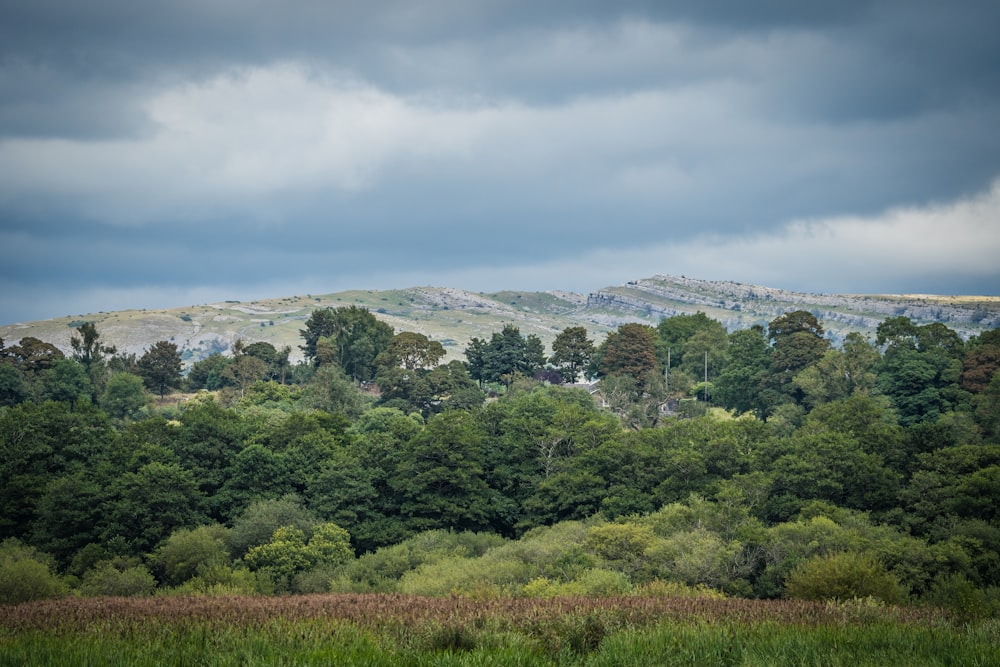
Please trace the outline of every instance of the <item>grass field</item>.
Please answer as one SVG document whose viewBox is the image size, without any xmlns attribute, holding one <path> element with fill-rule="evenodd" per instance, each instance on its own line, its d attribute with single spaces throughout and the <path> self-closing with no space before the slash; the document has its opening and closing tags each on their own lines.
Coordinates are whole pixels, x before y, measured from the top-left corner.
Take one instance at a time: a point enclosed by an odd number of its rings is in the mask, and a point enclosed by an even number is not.
<svg viewBox="0 0 1000 667">
<path fill-rule="evenodd" d="M 992 620 L 971 625 L 954 624 L 934 610 L 882 607 L 864 603 L 829 605 L 787 601 L 772 601 L 651 598 L 564 598 L 552 600 L 437 598 L 396 595 L 321 595 L 278 597 L 183 597 L 66 599 L 0 607 L 0 665 L 234 665 L 850 665 L 982 665 L 1000 665 L 1000 623 Z"/>
</svg>

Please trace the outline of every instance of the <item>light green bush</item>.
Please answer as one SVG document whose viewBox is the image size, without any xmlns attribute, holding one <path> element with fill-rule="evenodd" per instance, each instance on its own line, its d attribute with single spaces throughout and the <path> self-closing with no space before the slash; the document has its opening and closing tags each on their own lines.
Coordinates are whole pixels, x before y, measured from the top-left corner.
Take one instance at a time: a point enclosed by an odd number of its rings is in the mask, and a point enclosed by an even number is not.
<svg viewBox="0 0 1000 667">
<path fill-rule="evenodd" d="M 799 564 L 790 574 L 786 582 L 786 593 L 788 597 L 809 600 L 847 600 L 870 597 L 891 604 L 901 603 L 904 597 L 904 592 L 895 576 L 888 572 L 880 563 L 869 555 L 853 552 L 841 552 L 811 558 Z"/>
<path fill-rule="evenodd" d="M 63 597 L 69 593 L 69 588 L 65 581 L 52 571 L 52 560 L 45 555 L 15 539 L 11 538 L 0 543 L 0 603 L 11 604 L 41 599 Z"/>
<path fill-rule="evenodd" d="M 228 564 L 216 563 L 206 563 L 199 566 L 197 575 L 171 591 L 178 594 L 207 595 L 239 595 L 270 594 L 274 592 L 274 585 L 267 577 L 261 576 L 244 568 L 235 568 Z"/>
<path fill-rule="evenodd" d="M 133 559 L 119 558 L 113 560 L 100 562 L 93 568 L 84 573 L 80 587 L 80 593 L 85 596 L 143 596 L 152 594 L 156 586 L 156 581 L 149 569 Z"/>
<path fill-rule="evenodd" d="M 563 585 L 564 594 L 594 597 L 602 597 L 628 594 L 632 590 L 632 586 L 627 576 L 622 573 L 598 568 L 594 568 L 584 572 L 576 579 Z"/>
</svg>

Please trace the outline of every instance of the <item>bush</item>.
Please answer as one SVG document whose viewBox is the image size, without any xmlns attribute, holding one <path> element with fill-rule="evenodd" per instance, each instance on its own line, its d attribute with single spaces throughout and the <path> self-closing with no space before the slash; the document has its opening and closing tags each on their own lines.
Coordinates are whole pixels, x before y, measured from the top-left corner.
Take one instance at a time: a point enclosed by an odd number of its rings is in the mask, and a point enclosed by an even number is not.
<svg viewBox="0 0 1000 667">
<path fill-rule="evenodd" d="M 952 574 L 937 577 L 922 601 L 926 603 L 947 609 L 956 615 L 961 620 L 972 620 L 986 617 L 1000 610 L 1000 604 L 995 600 L 991 600 L 985 591 L 978 588 L 962 574 Z"/>
<path fill-rule="evenodd" d="M 274 586 L 268 578 L 241 568 L 234 568 L 229 565 L 214 563 L 209 563 L 199 566 L 197 575 L 171 591 L 178 594 L 213 595 L 247 595 L 262 594 L 266 595 L 274 593 Z"/>
<path fill-rule="evenodd" d="M 23 544 L 18 540 L 12 538 L 0 543 L 0 604 L 14 604 L 35 600 L 62 597 L 69 593 L 69 588 L 65 581 L 52 572 L 52 560 L 34 549 Z"/>
<path fill-rule="evenodd" d="M 788 597 L 807 600 L 833 600 L 842 601 L 870 597 L 892 604 L 901 603 L 904 597 L 903 590 L 897 579 L 872 557 L 854 552 L 843 552 L 820 556 L 816 556 L 801 563 L 792 571 L 786 581 L 786 593 Z"/>
<path fill-rule="evenodd" d="M 180 529 L 174 532 L 157 551 L 154 557 L 154 562 L 162 571 L 166 582 L 171 585 L 178 585 L 196 576 L 200 567 L 210 564 L 228 564 L 228 555 L 226 544 L 229 530 L 220 524 L 200 526 L 192 529 Z"/>
<path fill-rule="evenodd" d="M 84 574 L 80 587 L 80 593 L 85 596 L 124 596 L 129 597 L 151 595 L 156 586 L 155 579 L 149 570 L 143 565 L 137 563 L 134 559 L 119 558 L 111 561 L 103 561 Z"/>
</svg>

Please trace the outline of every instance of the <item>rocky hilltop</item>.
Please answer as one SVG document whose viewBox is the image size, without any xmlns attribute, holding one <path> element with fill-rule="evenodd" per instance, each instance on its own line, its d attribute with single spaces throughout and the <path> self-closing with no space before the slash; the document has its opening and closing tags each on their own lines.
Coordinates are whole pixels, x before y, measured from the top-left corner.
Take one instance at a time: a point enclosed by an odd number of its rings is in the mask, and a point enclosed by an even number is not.
<svg viewBox="0 0 1000 667">
<path fill-rule="evenodd" d="M 596 339 L 624 322 L 658 323 L 662 318 L 701 311 L 733 330 L 766 323 L 786 312 L 806 309 L 822 320 L 831 338 L 838 341 L 853 330 L 870 335 L 884 318 L 905 315 L 919 324 L 942 322 L 966 337 L 987 329 L 1000 327 L 1000 297 L 912 295 L 837 295 L 804 293 L 727 281 L 708 281 L 680 276 L 658 275 L 584 295 L 565 292 L 501 292 L 486 294 L 452 288 L 420 287 L 398 290 L 340 292 L 336 294 L 295 296 L 249 302 L 230 301 L 164 310 L 117 311 L 0 326 L 0 335 L 9 345 L 28 335 L 50 342 L 68 353 L 74 328 L 86 321 L 94 321 L 104 338 L 122 351 L 140 354 L 159 339 L 176 343 L 189 363 L 215 352 L 226 352 L 237 339 L 269 342 L 278 347 L 291 346 L 292 358 L 301 357 L 299 333 L 313 309 L 351 305 L 366 307 L 397 330 L 417 331 L 443 343 L 451 358 L 460 358 L 471 337 L 486 337 L 510 323 L 550 344 L 555 335 L 568 326 L 585 326 Z"/>
<path fill-rule="evenodd" d="M 728 281 L 710 281 L 684 277 L 659 275 L 651 278 L 632 281 L 623 286 L 606 288 L 588 295 L 586 309 L 595 313 L 604 313 L 613 321 L 615 313 L 627 313 L 639 320 L 657 322 L 662 318 L 700 310 L 723 323 L 731 330 L 767 323 L 782 314 L 794 310 L 807 310 L 821 320 L 834 339 L 841 339 L 852 330 L 870 333 L 887 317 L 906 316 L 919 324 L 942 322 L 967 337 L 983 330 L 1000 327 L 1000 297 L 984 297 L 921 295 L 846 295 L 805 293 Z"/>
</svg>

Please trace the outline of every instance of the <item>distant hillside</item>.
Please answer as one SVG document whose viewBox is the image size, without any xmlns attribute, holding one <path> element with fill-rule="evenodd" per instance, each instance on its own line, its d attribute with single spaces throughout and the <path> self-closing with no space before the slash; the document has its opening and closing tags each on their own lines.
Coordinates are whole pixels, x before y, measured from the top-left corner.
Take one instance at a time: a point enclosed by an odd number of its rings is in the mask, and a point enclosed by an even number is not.
<svg viewBox="0 0 1000 667">
<path fill-rule="evenodd" d="M 420 332 L 444 344 L 450 358 L 460 358 L 471 337 L 487 337 L 508 323 L 518 326 L 523 334 L 536 334 L 548 345 L 557 333 L 569 326 L 584 325 L 598 341 L 610 330 L 625 322 L 657 323 L 664 317 L 701 311 L 722 322 L 731 330 L 767 323 L 786 311 L 806 309 L 822 320 L 832 339 L 840 341 L 850 330 L 871 334 L 882 319 L 903 314 L 918 323 L 941 322 L 966 336 L 1000 326 L 1000 297 L 908 295 L 830 295 L 802 293 L 746 284 L 659 275 L 583 295 L 564 292 L 499 292 L 488 295 L 451 288 L 420 287 L 383 291 L 351 291 L 332 294 L 296 296 L 247 302 L 232 301 L 164 310 L 119 311 L 0 326 L 0 336 L 9 345 L 29 335 L 54 344 L 68 353 L 70 336 L 81 322 L 94 321 L 103 338 L 123 351 L 140 354 L 157 340 L 169 340 L 177 344 L 189 362 L 216 352 L 226 352 L 236 339 L 270 342 L 277 347 L 292 346 L 292 359 L 301 358 L 299 331 L 315 308 L 355 305 L 366 307 L 396 329 Z"/>
</svg>

